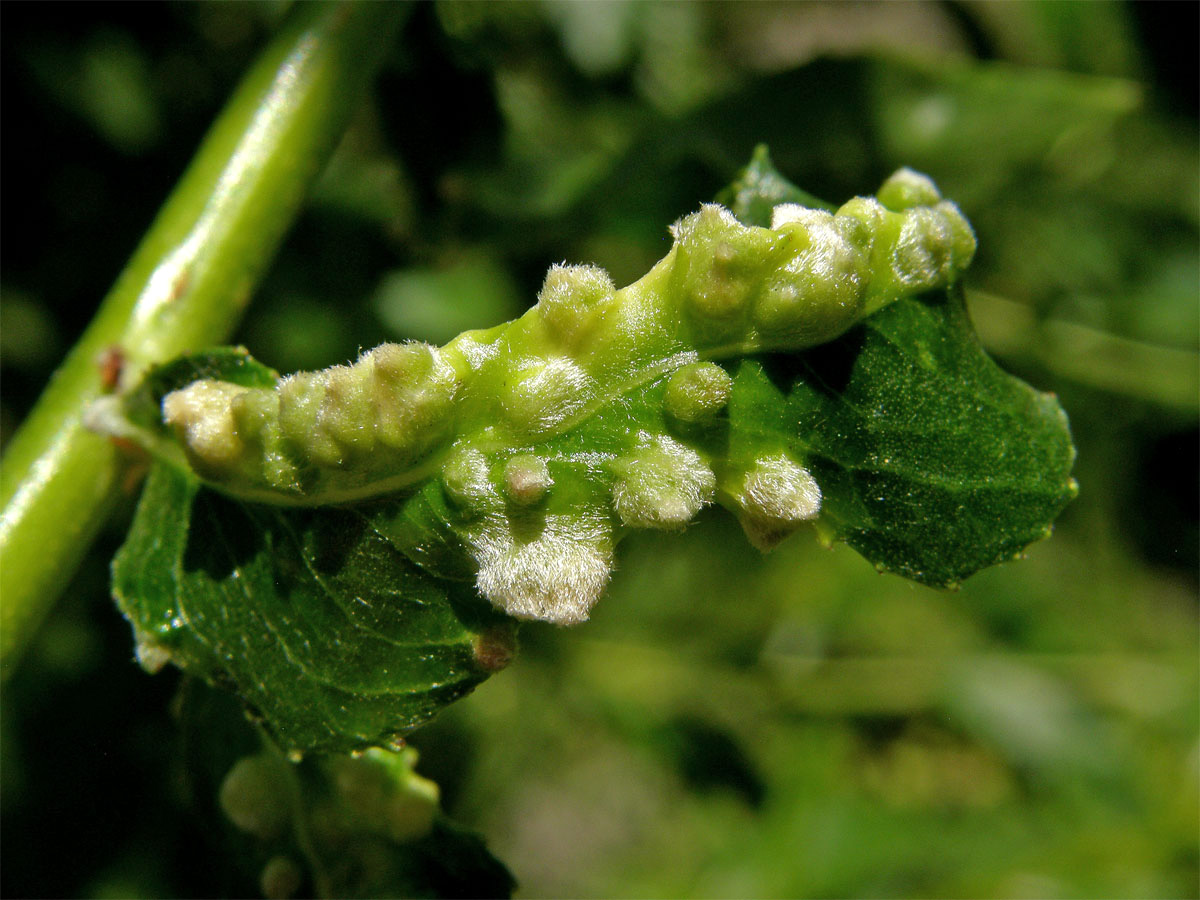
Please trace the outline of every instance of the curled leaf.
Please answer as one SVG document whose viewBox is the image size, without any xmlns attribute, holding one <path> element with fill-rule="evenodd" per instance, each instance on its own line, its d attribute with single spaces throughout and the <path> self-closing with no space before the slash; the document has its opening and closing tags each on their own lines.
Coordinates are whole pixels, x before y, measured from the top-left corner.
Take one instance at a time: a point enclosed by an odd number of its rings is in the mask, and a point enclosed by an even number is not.
<svg viewBox="0 0 1200 900">
<path fill-rule="evenodd" d="M 281 378 L 229 350 L 192 363 L 209 371 L 188 379 L 184 362 L 125 399 L 124 431 L 163 456 L 115 569 L 118 599 L 138 630 L 145 662 L 172 660 L 234 684 L 288 747 L 364 746 L 414 727 L 512 657 L 513 617 L 573 625 L 586 619 L 608 583 L 615 545 L 632 528 L 681 529 L 706 505 L 717 502 L 737 516 L 751 542 L 766 550 L 811 519 L 827 537 L 844 539 L 880 567 L 931 584 L 950 584 L 1042 537 L 1073 491 L 1071 439 L 1058 404 L 999 371 L 975 343 L 956 286 L 976 247 L 969 224 L 924 175 L 901 169 L 873 197 L 854 198 L 835 212 L 800 205 L 762 157 L 734 197 L 739 216 L 713 203 L 674 224 L 671 252 L 642 279 L 620 290 L 595 266 L 553 266 L 532 310 L 505 326 L 465 333 L 444 346 L 384 344 L 349 365 Z M 782 202 L 757 202 L 756 182 Z"/>
<path fill-rule="evenodd" d="M 613 546 L 625 528 L 682 526 L 715 497 L 740 515 L 754 541 L 762 546 L 819 511 L 820 495 L 795 444 L 769 448 L 757 459 L 730 461 L 718 445 L 731 378 L 716 362 L 768 351 L 796 351 L 825 343 L 900 298 L 951 284 L 970 262 L 976 244 L 968 223 L 926 177 L 902 169 L 881 188 L 881 199 L 856 198 L 834 213 L 787 202 L 774 206 L 769 227 L 744 224 L 715 203 L 673 225 L 674 248 L 644 279 L 618 291 L 604 272 L 588 265 L 552 267 L 535 307 L 515 322 L 484 332 L 467 332 L 441 349 L 422 344 L 382 345 L 349 365 L 289 376 L 266 388 L 202 378 L 164 396 L 163 418 L 200 478 L 240 499 L 287 506 L 343 504 L 403 493 L 430 479 L 440 480 L 454 543 L 477 573 L 476 586 L 496 607 L 512 615 L 569 624 L 584 619 L 606 584 Z M 425 552 L 393 522 L 387 533 L 411 555 Z M 632 419 L 621 411 L 645 397 L 654 399 Z"/>
</svg>

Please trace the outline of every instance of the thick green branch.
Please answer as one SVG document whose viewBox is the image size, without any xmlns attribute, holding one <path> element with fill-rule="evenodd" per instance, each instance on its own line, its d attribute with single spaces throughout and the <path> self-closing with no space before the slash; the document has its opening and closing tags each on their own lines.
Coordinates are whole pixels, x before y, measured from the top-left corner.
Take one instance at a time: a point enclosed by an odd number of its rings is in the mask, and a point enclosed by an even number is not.
<svg viewBox="0 0 1200 900">
<path fill-rule="evenodd" d="M 147 366 L 227 339 L 314 179 L 340 137 L 359 96 L 370 81 L 407 8 L 400 3 L 299 3 L 237 90 L 78 345 L 73 349 L 9 448 L 0 477 L 0 667 L 6 672 L 74 569 L 120 489 L 123 468 L 119 451 L 108 440 L 89 433 L 80 422 L 86 405 L 109 388 L 119 361 L 121 383 L 130 383 Z"/>
</svg>

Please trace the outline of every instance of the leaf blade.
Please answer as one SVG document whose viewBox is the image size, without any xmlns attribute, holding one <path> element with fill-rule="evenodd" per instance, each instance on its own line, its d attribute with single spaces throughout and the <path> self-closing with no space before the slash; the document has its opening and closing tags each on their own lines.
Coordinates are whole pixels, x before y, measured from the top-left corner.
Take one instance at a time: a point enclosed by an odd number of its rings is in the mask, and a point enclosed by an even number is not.
<svg viewBox="0 0 1200 900">
<path fill-rule="evenodd" d="M 491 672 L 476 656 L 482 643 L 513 644 L 516 631 L 459 585 L 444 583 L 420 571 L 360 518 L 342 510 L 300 511 L 254 507 L 195 486 L 182 472 L 160 463 L 150 475 L 130 536 L 114 562 L 114 592 L 119 606 L 134 625 L 143 662 L 153 668 L 169 659 L 216 682 L 232 684 L 285 748 L 304 750 L 351 749 L 396 740 L 475 687 Z"/>
<path fill-rule="evenodd" d="M 1006 374 L 987 357 L 973 337 L 960 296 L 955 293 L 900 301 L 838 341 L 805 355 L 783 391 L 774 385 L 761 362 L 745 364 L 735 380 L 735 398 L 731 403 L 736 442 L 748 444 L 788 440 L 815 475 L 823 496 L 820 528 L 829 540 L 843 540 L 880 568 L 932 586 L 952 586 L 982 568 L 1014 558 L 1026 546 L 1048 535 L 1052 521 L 1077 491 L 1070 474 L 1074 453 L 1066 417 L 1055 399 Z M 787 413 L 766 418 L 744 407 L 782 401 Z"/>
</svg>

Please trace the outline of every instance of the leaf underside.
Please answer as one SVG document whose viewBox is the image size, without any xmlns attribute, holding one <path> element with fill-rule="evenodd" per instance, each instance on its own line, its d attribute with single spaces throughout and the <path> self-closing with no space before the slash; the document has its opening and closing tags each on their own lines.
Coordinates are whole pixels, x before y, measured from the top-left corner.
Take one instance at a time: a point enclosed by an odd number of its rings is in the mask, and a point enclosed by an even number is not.
<svg viewBox="0 0 1200 900">
<path fill-rule="evenodd" d="M 478 597 L 456 542 L 453 515 L 437 476 L 396 495 L 346 507 L 282 508 L 232 499 L 202 485 L 192 474 L 162 461 L 153 468 L 126 544 L 114 562 L 114 589 L 120 607 L 134 625 L 143 664 L 152 668 L 168 661 L 235 689 L 284 747 L 303 750 L 353 749 L 395 740 L 474 687 L 512 657 L 516 624 Z M 898 301 L 834 341 L 803 353 L 764 355 L 720 363 L 733 378 L 732 394 L 718 427 L 702 437 L 726 456 L 747 459 L 783 449 L 805 462 L 822 491 L 821 535 L 844 541 L 878 567 L 930 585 L 952 586 L 981 568 L 1016 557 L 1024 547 L 1048 534 L 1052 521 L 1077 490 L 1070 476 L 1074 453 L 1065 416 L 1055 399 L 1002 372 L 982 351 L 969 324 L 959 287 Z M 640 428 L 662 433 L 664 377 L 629 389 L 576 425 L 537 444 L 559 491 L 595 491 L 588 475 L 595 454 L 625 448 Z M 761 152 L 756 176 L 743 178 L 732 208 L 748 225 L 770 206 L 754 200 L 754 183 L 768 185 L 771 203 L 797 200 Z M 238 384 L 260 386 L 276 376 L 241 352 L 225 350 L 192 361 Z M 187 365 L 180 365 L 143 397 L 141 416 L 153 417 L 163 393 L 186 382 Z M 535 514 L 527 527 L 546 527 Z"/>
<path fill-rule="evenodd" d="M 308 750 L 366 746 L 395 740 L 471 690 L 489 674 L 480 656 L 493 644 L 512 645 L 514 629 L 471 595 L 469 585 L 444 581 L 425 574 L 371 528 L 359 513 L 343 509 L 286 510 L 237 502 L 203 488 L 180 471 L 162 463 L 152 471 L 128 539 L 113 567 L 117 602 L 138 629 L 142 655 L 165 651 L 176 664 L 233 686 L 287 748 Z"/>
<path fill-rule="evenodd" d="M 374 530 L 359 511 L 347 508 L 287 509 L 237 501 L 202 486 L 194 475 L 161 461 L 151 469 L 131 530 L 112 567 L 117 604 L 134 625 L 142 664 L 154 669 L 168 660 L 193 673 L 235 689 L 286 749 L 335 750 L 393 742 L 472 689 L 510 657 L 515 646 L 515 625 L 479 601 L 468 584 L 427 575 Z M 260 384 L 278 376 L 237 350 L 219 350 L 152 374 L 143 403 L 156 409 L 161 395 L 204 372 L 243 384 Z"/>
</svg>

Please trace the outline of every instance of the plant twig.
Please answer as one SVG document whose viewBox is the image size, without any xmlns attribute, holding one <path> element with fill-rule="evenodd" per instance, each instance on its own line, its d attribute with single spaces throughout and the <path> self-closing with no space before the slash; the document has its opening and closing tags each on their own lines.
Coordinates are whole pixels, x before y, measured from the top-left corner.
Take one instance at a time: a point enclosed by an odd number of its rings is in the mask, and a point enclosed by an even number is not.
<svg viewBox="0 0 1200 900">
<path fill-rule="evenodd" d="M 119 448 L 82 426 L 83 411 L 101 393 L 132 382 L 146 366 L 228 339 L 312 182 L 338 141 L 363 90 L 369 84 L 407 9 L 405 4 L 361 2 L 299 3 L 240 85 L 78 344 L 64 362 L 6 453 L 0 479 L 0 674 L 8 675 L 33 631 L 69 578 L 120 492 L 125 467 Z"/>
</svg>

